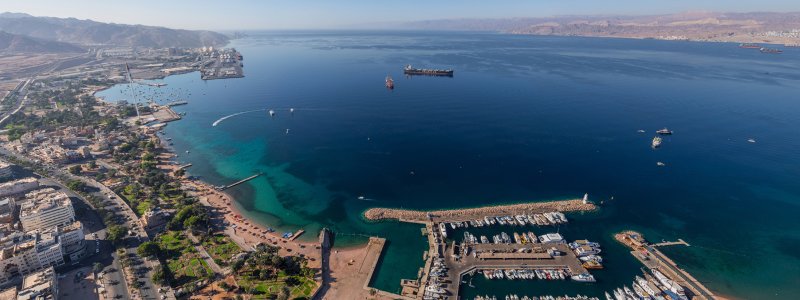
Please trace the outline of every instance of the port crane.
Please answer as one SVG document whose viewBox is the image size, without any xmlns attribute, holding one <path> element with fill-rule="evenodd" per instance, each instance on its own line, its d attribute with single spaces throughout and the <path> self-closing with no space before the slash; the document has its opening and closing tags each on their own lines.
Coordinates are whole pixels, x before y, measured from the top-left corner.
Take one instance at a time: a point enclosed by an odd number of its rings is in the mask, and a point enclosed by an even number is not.
<svg viewBox="0 0 800 300">
<path fill-rule="evenodd" d="M 130 70 L 128 63 L 127 62 L 125 63 L 126 77 L 128 81 L 128 86 L 132 94 L 132 95 L 134 102 L 134 106 L 136 111 L 137 117 L 137 121 L 140 120 L 139 103 L 136 98 L 137 97 L 137 93 L 134 89 L 134 84 Z"/>
</svg>

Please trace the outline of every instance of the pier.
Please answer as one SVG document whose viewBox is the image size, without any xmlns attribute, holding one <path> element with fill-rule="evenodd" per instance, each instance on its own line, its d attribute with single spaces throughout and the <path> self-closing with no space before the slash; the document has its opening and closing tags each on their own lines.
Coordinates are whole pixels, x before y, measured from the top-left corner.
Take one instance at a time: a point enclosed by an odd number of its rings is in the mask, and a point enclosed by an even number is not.
<svg viewBox="0 0 800 300">
<path fill-rule="evenodd" d="M 651 269 L 657 269 L 673 281 L 678 283 L 683 287 L 687 288 L 691 295 L 687 294 L 690 299 L 715 299 L 715 295 L 706 287 L 686 271 L 677 266 L 677 264 L 656 248 L 656 246 L 681 245 L 690 245 L 681 239 L 676 242 L 664 242 L 656 244 L 650 244 L 640 233 L 632 231 L 626 231 L 615 235 L 615 239 L 632 249 L 631 254 L 646 266 Z"/>
<path fill-rule="evenodd" d="M 175 101 L 165 104 L 165 106 L 170 107 L 182 105 L 185 105 L 189 103 L 186 101 Z"/>
<path fill-rule="evenodd" d="M 192 164 L 190 163 L 188 164 L 182 165 L 178 167 L 178 171 L 179 170 L 185 169 L 192 166 Z"/>
<path fill-rule="evenodd" d="M 586 211 L 592 211 L 597 209 L 596 205 L 590 202 L 585 202 L 581 199 L 541 202 L 533 202 L 517 204 L 501 205 L 474 208 L 431 211 L 427 212 L 425 211 L 385 208 L 372 208 L 364 212 L 364 217 L 368 220 L 372 221 L 387 220 L 398 220 L 402 222 L 425 224 L 429 222 L 458 222 L 481 219 L 485 216 L 528 214 L 557 211 L 563 212 Z"/>
<path fill-rule="evenodd" d="M 299 229 L 299 230 L 292 234 L 291 239 L 290 237 L 289 241 L 294 241 L 296 239 L 305 232 L 303 229 Z"/>
<path fill-rule="evenodd" d="M 690 244 L 681 239 L 676 240 L 678 241 L 665 241 L 651 245 L 654 247 L 670 246 L 677 245 L 681 245 L 690 246 Z"/>
<path fill-rule="evenodd" d="M 241 184 L 263 175 L 264 174 L 260 172 L 256 174 L 231 184 L 222 186 L 218 186 L 217 189 L 221 191 L 229 188 L 234 187 Z"/>
</svg>

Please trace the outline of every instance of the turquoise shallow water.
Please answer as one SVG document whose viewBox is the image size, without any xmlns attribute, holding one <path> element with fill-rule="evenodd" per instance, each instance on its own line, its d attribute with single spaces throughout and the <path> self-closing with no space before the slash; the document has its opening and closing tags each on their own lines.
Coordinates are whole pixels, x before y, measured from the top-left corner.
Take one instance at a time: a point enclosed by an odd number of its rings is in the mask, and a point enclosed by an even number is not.
<svg viewBox="0 0 800 300">
<path fill-rule="evenodd" d="M 312 233 L 325 225 L 338 232 L 337 245 L 351 245 L 365 241 L 364 235 L 381 235 L 391 241 L 372 286 L 396 292 L 401 278 L 414 278 L 426 246 L 417 225 L 363 222 L 359 214 L 368 207 L 445 208 L 578 197 L 587 192 L 605 206 L 598 213 L 570 215 L 571 223 L 557 229 L 569 239 L 587 238 L 603 243 L 606 269 L 594 272 L 599 281 L 596 285 L 567 282 L 474 282 L 476 288 L 464 288 L 463 295 L 570 293 L 600 295 L 609 288 L 628 284 L 640 267 L 622 246 L 613 243 L 612 233 L 625 229 L 640 230 L 652 240 L 683 238 L 693 246 L 664 249 L 683 267 L 721 293 L 751 299 L 781 299 L 800 296 L 800 256 L 800 222 L 795 221 L 800 201 L 800 162 L 798 132 L 800 121 L 800 49 L 787 49 L 783 55 L 768 55 L 737 48 L 735 44 L 518 36 L 466 33 L 397 32 L 258 32 L 233 44 L 244 54 L 246 78 L 203 82 L 196 73 L 167 77 L 163 88 L 136 86 L 137 91 L 161 101 L 172 94 L 190 102 L 175 109 L 188 115 L 166 127 L 181 162 L 194 163 L 189 172 L 213 184 L 229 183 L 261 171 L 267 175 L 230 190 L 248 216 L 287 232 L 301 227 Z M 453 78 L 403 77 L 400 70 L 407 63 L 433 67 L 452 67 L 457 71 Z M 657 151 L 649 148 L 654 131 L 668 125 L 674 132 Z M 110 100 L 134 99 L 124 84 L 100 93 Z M 394 76 L 397 88 L 390 92 L 382 84 L 387 73 Z M 220 117 L 245 112 L 212 125 Z M 274 109 L 277 115 L 269 117 L 265 110 Z"/>
</svg>

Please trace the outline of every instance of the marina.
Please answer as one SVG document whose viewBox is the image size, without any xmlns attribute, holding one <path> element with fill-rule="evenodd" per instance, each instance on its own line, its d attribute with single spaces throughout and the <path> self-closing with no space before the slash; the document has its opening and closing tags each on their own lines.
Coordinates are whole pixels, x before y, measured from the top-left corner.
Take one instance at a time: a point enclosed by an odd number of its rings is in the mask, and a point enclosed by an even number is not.
<svg viewBox="0 0 800 300">
<path fill-rule="evenodd" d="M 365 218 L 372 221 L 393 219 L 407 222 L 424 224 L 429 248 L 424 254 L 425 262 L 416 279 L 403 279 L 401 296 L 420 299 L 459 299 L 460 284 L 468 283 L 465 278 L 480 274 L 487 279 L 528 280 L 568 280 L 591 283 L 597 281 L 584 266 L 589 260 L 599 265 L 600 244 L 580 239 L 569 244 L 559 233 L 546 233 L 537 237 L 530 229 L 511 233 L 501 232 L 490 239 L 486 236 L 477 237 L 464 230 L 462 242 L 456 241 L 452 234 L 448 235 L 449 230 L 485 227 L 550 227 L 568 222 L 566 215 L 560 211 L 552 210 L 557 208 L 572 211 L 592 211 L 598 208 L 588 200 L 588 194 L 582 199 L 505 205 L 457 210 L 444 210 L 427 212 L 392 209 L 370 209 L 365 212 Z"/>
</svg>

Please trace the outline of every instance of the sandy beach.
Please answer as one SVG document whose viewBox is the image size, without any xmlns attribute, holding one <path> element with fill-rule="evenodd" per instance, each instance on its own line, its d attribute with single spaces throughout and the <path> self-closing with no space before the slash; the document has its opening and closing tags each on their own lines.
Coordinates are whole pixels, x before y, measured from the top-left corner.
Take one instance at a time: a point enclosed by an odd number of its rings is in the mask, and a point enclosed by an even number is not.
<svg viewBox="0 0 800 300">
<path fill-rule="evenodd" d="M 216 190 L 212 185 L 198 180 L 192 180 L 185 178 L 180 178 L 182 186 L 193 196 L 197 197 L 200 203 L 212 209 L 212 216 L 221 217 L 219 221 L 223 222 L 220 227 L 243 249 L 250 249 L 259 244 L 267 244 L 279 247 L 281 255 L 300 255 L 309 259 L 308 266 L 312 268 L 318 268 L 320 264 L 320 243 L 294 241 L 283 238 L 281 233 L 270 231 L 268 227 L 259 224 L 243 216 L 234 203 L 234 198 L 223 191 Z M 180 167 L 169 163 L 157 166 L 172 174 Z M 171 158 L 171 155 L 158 156 L 163 159 Z M 308 232 L 304 234 L 317 234 Z"/>
</svg>

